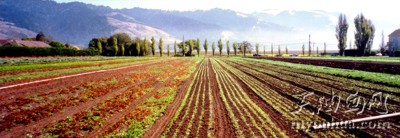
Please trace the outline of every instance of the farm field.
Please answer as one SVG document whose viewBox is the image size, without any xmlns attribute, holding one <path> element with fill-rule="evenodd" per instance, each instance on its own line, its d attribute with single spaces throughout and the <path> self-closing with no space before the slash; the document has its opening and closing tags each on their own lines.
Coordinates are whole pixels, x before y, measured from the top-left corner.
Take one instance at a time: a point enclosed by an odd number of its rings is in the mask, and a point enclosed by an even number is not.
<svg viewBox="0 0 400 138">
<path fill-rule="evenodd" d="M 58 61 L 46 63 L 39 62 L 0 66 L 0 137 L 147 137 L 288 137 L 396 137 L 400 135 L 400 119 L 396 117 L 375 120 L 375 122 L 388 122 L 391 127 L 385 128 L 346 129 L 334 128 L 313 130 L 313 126 L 322 123 L 342 121 L 398 112 L 400 108 L 400 89 L 398 85 L 373 79 L 364 78 L 372 73 L 378 76 L 385 77 L 386 73 L 366 72 L 364 76 L 351 76 L 334 74 L 317 70 L 311 70 L 307 67 L 299 67 L 283 62 L 260 59 L 233 57 L 212 58 L 208 57 L 182 58 L 161 58 L 146 57 L 142 58 L 126 58 L 86 60 Z M 390 75 L 395 79 L 399 79 L 399 75 Z M 345 72 L 346 68 L 339 71 Z"/>
<path fill-rule="evenodd" d="M 338 56 L 310 56 L 312 57 L 304 56 L 300 56 L 296 58 L 314 59 L 319 59 L 336 60 L 344 60 L 361 61 L 368 61 L 385 62 L 400 62 L 400 58 L 396 57 L 379 56 L 361 57 L 353 58 L 355 57 Z"/>
<path fill-rule="evenodd" d="M 340 59 L 330 58 L 324 59 L 326 58 L 303 58 L 281 57 L 277 58 L 273 57 L 257 57 L 255 58 L 261 59 L 265 59 L 277 61 L 281 61 L 293 63 L 306 64 L 320 66 L 324 66 L 338 68 L 350 69 L 367 71 L 394 74 L 400 74 L 400 70 L 397 69 L 400 68 L 400 63 L 397 61 L 387 60 L 380 58 L 376 58 L 378 59 L 370 58 L 374 60 L 365 60 L 366 58 L 363 60 L 347 60 L 346 58 Z M 387 62 L 382 62 L 381 60 L 385 60 Z"/>
</svg>

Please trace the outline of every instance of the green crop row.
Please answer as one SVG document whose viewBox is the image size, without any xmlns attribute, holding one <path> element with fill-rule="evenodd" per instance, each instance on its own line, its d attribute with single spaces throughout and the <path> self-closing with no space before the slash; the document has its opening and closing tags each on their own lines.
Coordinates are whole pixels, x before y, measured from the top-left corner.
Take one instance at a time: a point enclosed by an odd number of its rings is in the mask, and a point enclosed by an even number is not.
<svg viewBox="0 0 400 138">
<path fill-rule="evenodd" d="M 226 96 L 228 101 L 228 105 L 234 105 L 232 106 L 241 109 L 239 110 L 235 110 L 239 112 L 239 116 L 243 122 L 246 122 L 244 117 L 247 116 L 250 120 L 249 125 L 254 127 L 260 131 L 258 132 L 252 132 L 252 135 L 256 133 L 260 133 L 264 137 L 268 135 L 274 137 L 287 137 L 279 128 L 275 127 L 276 125 L 272 121 L 268 114 L 267 114 L 251 100 L 241 87 L 237 83 L 228 72 L 225 71 L 217 62 L 218 61 L 213 61 L 213 67 L 215 67 L 214 71 L 216 71 L 218 83 L 222 83 L 221 87 L 220 92 L 222 96 Z"/>
<path fill-rule="evenodd" d="M 337 76 L 349 78 L 353 79 L 357 79 L 370 82 L 382 84 L 386 84 L 391 86 L 400 87 L 400 75 L 396 75 L 383 73 L 379 73 L 363 71 L 344 69 L 335 68 L 319 66 L 307 65 L 302 64 L 298 64 L 283 62 L 266 60 L 250 59 L 240 59 L 236 58 L 237 60 L 252 61 L 282 66 L 291 68 L 296 69 L 305 70 L 313 72 L 324 73 Z"/>
</svg>

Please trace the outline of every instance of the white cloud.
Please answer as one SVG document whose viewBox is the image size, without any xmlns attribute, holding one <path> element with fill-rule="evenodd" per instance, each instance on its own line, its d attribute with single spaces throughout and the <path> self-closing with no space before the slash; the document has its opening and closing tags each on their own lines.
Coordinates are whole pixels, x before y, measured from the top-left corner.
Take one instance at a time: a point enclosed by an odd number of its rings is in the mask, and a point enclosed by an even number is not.
<svg viewBox="0 0 400 138">
<path fill-rule="evenodd" d="M 222 39 L 221 37 L 221 39 L 225 41 L 230 39 L 234 36 L 234 32 L 230 31 L 225 31 L 221 32 Z"/>
</svg>

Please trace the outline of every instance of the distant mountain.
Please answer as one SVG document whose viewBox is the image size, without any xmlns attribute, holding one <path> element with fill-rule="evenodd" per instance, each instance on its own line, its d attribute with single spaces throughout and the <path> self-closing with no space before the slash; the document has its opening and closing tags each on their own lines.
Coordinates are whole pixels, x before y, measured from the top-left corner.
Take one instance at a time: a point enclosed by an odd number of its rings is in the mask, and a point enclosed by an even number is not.
<svg viewBox="0 0 400 138">
<path fill-rule="evenodd" d="M 295 29 L 299 30 L 304 29 L 302 30 L 310 29 L 314 30 L 325 29 L 330 29 L 335 26 L 335 25 L 337 18 L 335 15 L 337 13 L 329 13 L 322 11 L 283 11 L 275 15 L 267 12 L 258 12 L 251 14 L 254 16 L 258 17 L 259 20 L 265 21 L 269 21 Z"/>
<path fill-rule="evenodd" d="M 168 11 L 138 8 L 126 9 L 114 9 L 103 6 L 98 6 L 76 2 L 68 3 L 59 3 L 49 0 L 0 0 L 0 37 L 31 37 L 36 33 L 41 31 L 52 38 L 67 43 L 75 44 L 86 47 L 90 39 L 96 37 L 109 36 L 114 33 L 123 32 L 128 34 L 132 37 L 163 37 L 167 43 L 171 43 L 176 39 L 180 39 L 183 37 L 190 39 L 194 38 L 207 39 L 211 42 L 216 41 L 220 38 L 236 41 L 248 40 L 254 42 L 264 41 L 268 38 L 289 37 L 303 33 L 310 29 L 315 29 L 315 30 L 331 28 L 330 14 L 318 11 L 309 12 L 293 11 L 284 11 L 278 14 L 270 14 L 266 12 L 261 12 L 250 14 L 245 14 L 230 10 L 219 9 L 188 11 L 183 12 L 175 11 Z"/>
</svg>

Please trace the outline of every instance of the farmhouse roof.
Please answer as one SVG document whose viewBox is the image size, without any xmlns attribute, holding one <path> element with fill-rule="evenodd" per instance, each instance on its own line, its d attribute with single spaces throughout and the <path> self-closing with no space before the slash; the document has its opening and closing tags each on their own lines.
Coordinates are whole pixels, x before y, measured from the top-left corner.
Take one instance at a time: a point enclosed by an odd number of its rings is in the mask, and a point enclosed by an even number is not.
<svg viewBox="0 0 400 138">
<path fill-rule="evenodd" d="M 0 46 L 3 45 L 7 44 L 8 42 L 9 44 L 9 40 L 5 39 L 0 39 Z"/>
<path fill-rule="evenodd" d="M 18 40 L 14 40 L 14 43 L 15 41 L 18 45 L 28 47 L 51 47 L 51 46 L 43 42 L 39 41 L 30 41 Z"/>
<path fill-rule="evenodd" d="M 400 29 L 398 29 L 396 30 L 389 35 L 389 37 L 400 36 Z"/>
<path fill-rule="evenodd" d="M 19 46 L 30 47 L 51 47 L 51 46 L 43 42 L 39 41 L 32 41 L 16 40 L 0 40 L 0 45 L 11 44 Z"/>
</svg>

